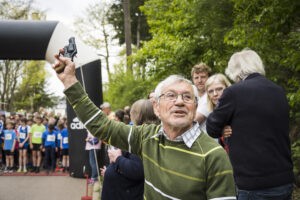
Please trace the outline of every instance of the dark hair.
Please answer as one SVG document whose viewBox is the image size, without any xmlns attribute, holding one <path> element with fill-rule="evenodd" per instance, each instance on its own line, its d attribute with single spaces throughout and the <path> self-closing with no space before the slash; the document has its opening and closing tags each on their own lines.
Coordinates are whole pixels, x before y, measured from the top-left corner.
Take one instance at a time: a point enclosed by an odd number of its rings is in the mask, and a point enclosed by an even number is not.
<svg viewBox="0 0 300 200">
<path fill-rule="evenodd" d="M 51 132 L 52 131 L 55 129 L 55 125 L 53 124 L 48 124 L 48 128 Z"/>
<path fill-rule="evenodd" d="M 125 112 L 122 110 L 118 110 L 115 112 L 115 116 L 120 120 L 118 121 L 124 122 L 124 118 Z"/>
</svg>

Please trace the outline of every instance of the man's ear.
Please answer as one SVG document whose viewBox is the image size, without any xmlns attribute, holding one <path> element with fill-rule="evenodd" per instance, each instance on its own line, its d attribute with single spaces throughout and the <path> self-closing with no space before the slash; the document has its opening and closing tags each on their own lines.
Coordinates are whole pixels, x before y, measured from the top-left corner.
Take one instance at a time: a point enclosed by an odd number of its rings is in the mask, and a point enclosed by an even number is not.
<svg viewBox="0 0 300 200">
<path fill-rule="evenodd" d="M 160 118 L 159 106 L 159 102 L 158 101 L 154 101 L 156 102 L 153 102 L 153 107 L 155 115 L 159 118 Z"/>
</svg>

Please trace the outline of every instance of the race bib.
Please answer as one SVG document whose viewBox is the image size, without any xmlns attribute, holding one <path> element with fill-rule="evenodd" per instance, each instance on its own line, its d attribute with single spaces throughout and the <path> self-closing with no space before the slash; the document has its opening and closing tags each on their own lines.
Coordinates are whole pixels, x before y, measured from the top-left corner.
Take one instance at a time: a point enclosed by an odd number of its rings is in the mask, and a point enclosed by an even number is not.
<svg viewBox="0 0 300 200">
<path fill-rule="evenodd" d="M 20 133 L 19 135 L 20 139 L 25 139 L 26 137 L 26 133 Z"/>
<path fill-rule="evenodd" d="M 47 137 L 47 141 L 52 142 L 56 141 L 55 140 L 55 135 L 48 135 Z"/>
<path fill-rule="evenodd" d="M 59 132 L 58 137 L 58 139 L 61 140 L 62 138 L 62 136 Z"/>
<path fill-rule="evenodd" d="M 36 138 L 41 138 L 42 137 L 42 133 L 40 132 L 35 132 L 33 134 L 35 139 Z"/>
<path fill-rule="evenodd" d="M 63 144 L 68 144 L 68 137 L 64 137 L 66 138 L 63 138 Z"/>
<path fill-rule="evenodd" d="M 5 134 L 5 140 L 12 140 L 12 134 Z"/>
</svg>

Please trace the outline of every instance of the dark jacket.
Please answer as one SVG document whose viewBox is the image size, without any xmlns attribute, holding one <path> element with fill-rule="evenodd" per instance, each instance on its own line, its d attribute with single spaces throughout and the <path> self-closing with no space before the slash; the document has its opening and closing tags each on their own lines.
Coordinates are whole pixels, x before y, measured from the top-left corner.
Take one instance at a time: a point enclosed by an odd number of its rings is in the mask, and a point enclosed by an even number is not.
<svg viewBox="0 0 300 200">
<path fill-rule="evenodd" d="M 209 115 L 206 124 L 208 134 L 213 137 L 221 137 L 224 125 L 230 125 L 232 129 L 232 135 L 229 139 L 229 155 L 234 171 L 235 180 L 239 189 L 250 190 L 270 188 L 294 182 L 293 181 L 293 167 L 291 157 L 289 134 L 289 109 L 287 100 L 283 89 L 261 75 L 255 73 L 250 75 L 244 80 L 239 82 L 224 90 L 223 94 L 216 109 Z"/>
<path fill-rule="evenodd" d="M 104 177 L 101 199 L 104 200 L 143 200 L 144 175 L 143 166 L 141 159 L 137 156 L 128 152 L 122 152 L 122 155 L 117 158 L 115 163 L 108 165 Z"/>
</svg>

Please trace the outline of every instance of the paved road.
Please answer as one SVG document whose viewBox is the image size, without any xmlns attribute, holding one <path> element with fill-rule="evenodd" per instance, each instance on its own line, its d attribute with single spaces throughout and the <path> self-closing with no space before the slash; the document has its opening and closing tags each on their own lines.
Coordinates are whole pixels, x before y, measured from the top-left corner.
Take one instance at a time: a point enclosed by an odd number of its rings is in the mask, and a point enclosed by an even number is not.
<svg viewBox="0 0 300 200">
<path fill-rule="evenodd" d="M 0 200 L 81 200 L 81 196 L 85 196 L 86 188 L 86 179 L 73 178 L 68 176 L 13 176 L 0 176 Z"/>
</svg>

